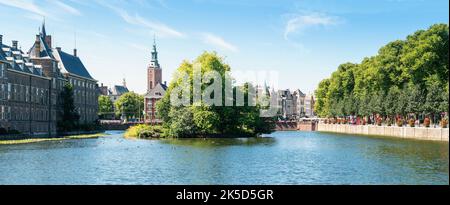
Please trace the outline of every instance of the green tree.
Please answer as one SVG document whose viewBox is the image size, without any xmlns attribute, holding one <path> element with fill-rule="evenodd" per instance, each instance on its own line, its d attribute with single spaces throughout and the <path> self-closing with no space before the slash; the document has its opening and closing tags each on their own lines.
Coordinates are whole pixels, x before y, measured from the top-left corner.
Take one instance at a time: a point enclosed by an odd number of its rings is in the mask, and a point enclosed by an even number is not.
<svg viewBox="0 0 450 205">
<path fill-rule="evenodd" d="M 116 116 L 122 116 L 124 115 L 127 119 L 134 118 L 138 118 L 142 116 L 142 113 L 144 109 L 144 99 L 142 95 L 137 94 L 133 92 L 128 92 L 119 97 L 119 98 L 114 104 L 115 106 Z"/>
<path fill-rule="evenodd" d="M 73 88 L 71 84 L 67 82 L 64 86 L 62 91 L 60 95 L 62 100 L 62 111 L 61 115 L 62 117 L 60 121 L 58 123 L 58 128 L 59 130 L 64 132 L 76 130 L 78 127 L 78 122 L 80 118 L 80 116 L 78 113 L 74 104 L 74 97 Z"/>
<path fill-rule="evenodd" d="M 317 103 L 315 107 L 316 113 L 323 117 L 327 115 L 338 116 L 356 113 L 360 116 L 366 116 L 374 114 L 379 114 L 384 116 L 399 114 L 404 116 L 412 113 L 416 115 L 426 113 L 434 115 L 440 112 L 448 111 L 448 82 L 449 54 L 448 50 L 449 34 L 449 28 L 447 24 L 436 24 L 425 30 L 420 30 L 409 36 L 404 40 L 396 40 L 380 48 L 377 55 L 365 58 L 360 64 L 345 63 L 340 65 L 330 77 L 321 81 L 316 89 Z"/>
<path fill-rule="evenodd" d="M 98 99 L 98 103 L 99 111 L 98 115 L 102 118 L 106 115 L 111 114 L 114 112 L 114 105 L 112 101 L 108 96 L 100 95 Z"/>
<path fill-rule="evenodd" d="M 245 135 L 252 136 L 256 136 L 263 133 L 269 133 L 273 131 L 275 125 L 271 118 L 264 118 L 259 116 L 259 105 L 255 106 L 251 105 L 246 101 L 244 106 L 225 106 L 225 88 L 226 80 L 232 80 L 225 77 L 230 69 L 229 65 L 225 64 L 222 58 L 213 52 L 205 52 L 192 62 L 184 61 L 177 70 L 177 74 L 183 73 L 187 74 L 189 84 L 183 83 L 183 78 L 174 78 L 170 83 L 165 96 L 156 104 L 159 117 L 164 121 L 163 125 L 167 130 L 169 136 L 178 137 L 189 137 L 207 135 L 216 135 L 214 134 L 241 136 Z M 220 105 L 207 105 L 202 102 L 197 102 L 193 103 L 193 91 L 194 65 L 200 65 L 200 71 L 202 76 L 208 72 L 212 71 L 220 74 L 222 84 L 221 89 L 222 100 Z M 170 95 L 179 95 L 179 93 L 175 93 L 174 89 L 180 87 L 190 92 L 189 105 L 172 105 L 170 99 Z M 233 94 L 239 92 L 243 94 L 245 99 L 249 95 L 249 91 L 254 89 L 253 85 L 247 84 L 243 86 L 232 85 Z M 215 81 L 202 81 L 200 86 L 202 93 Z M 233 105 L 236 105 L 236 99 L 227 99 L 233 101 Z M 210 96 L 215 96 L 219 94 L 214 91 Z"/>
</svg>

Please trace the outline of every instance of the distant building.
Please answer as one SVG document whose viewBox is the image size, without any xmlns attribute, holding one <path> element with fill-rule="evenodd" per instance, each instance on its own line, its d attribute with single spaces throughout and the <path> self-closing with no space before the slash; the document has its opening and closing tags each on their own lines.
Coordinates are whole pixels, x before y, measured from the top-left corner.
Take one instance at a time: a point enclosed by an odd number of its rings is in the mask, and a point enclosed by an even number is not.
<svg viewBox="0 0 450 205">
<path fill-rule="evenodd" d="M 278 90 L 278 94 L 277 99 L 279 109 L 278 114 L 278 118 L 285 120 L 297 120 L 304 117 L 311 118 L 315 116 L 314 111 L 314 103 L 315 103 L 313 95 L 307 95 L 298 89 L 297 89 L 292 92 L 288 89 L 286 90 Z"/>
<path fill-rule="evenodd" d="M 305 96 L 306 96 L 300 89 L 296 89 L 293 93 L 293 99 L 294 107 L 293 116 L 295 119 L 299 119 L 300 118 L 305 117 Z"/>
<path fill-rule="evenodd" d="M 158 59 L 158 54 L 156 48 L 156 44 L 154 41 L 153 48 L 151 54 L 151 60 L 149 65 L 147 69 L 147 92 L 144 98 L 144 121 L 148 123 L 152 123 L 158 121 L 157 116 L 156 106 L 156 102 L 160 100 L 164 95 L 167 89 L 166 83 L 162 84 L 162 70 L 159 64 Z"/>
<path fill-rule="evenodd" d="M 111 88 L 108 88 L 108 86 L 103 85 L 103 82 L 99 88 L 99 91 L 100 95 L 108 96 L 111 100 L 113 103 L 119 99 L 123 94 L 130 92 L 128 88 L 127 87 L 125 79 L 123 79 L 122 85 L 115 85 Z"/>
<path fill-rule="evenodd" d="M 98 86 L 78 57 L 75 49 L 73 55 L 64 52 L 59 48 L 52 48 L 52 37 L 46 33 L 45 27 L 44 23 L 31 48 L 27 53 L 23 52 L 18 46 L 18 41 L 12 41 L 12 46 L 3 45 L 3 36 L 0 34 L 0 127 L 6 129 L 12 129 L 17 130 L 23 133 L 34 134 L 47 134 L 52 135 L 56 134 L 57 128 L 57 121 L 62 119 L 62 101 L 60 95 L 66 83 L 71 83 L 73 87 L 75 104 L 76 109 L 80 115 L 79 123 L 91 123 L 97 120 L 98 102 Z"/>
<path fill-rule="evenodd" d="M 101 85 L 99 87 L 99 94 L 101 95 L 108 96 L 109 94 L 108 86 L 104 86 L 102 82 Z"/>
<path fill-rule="evenodd" d="M 293 119 L 294 111 L 294 98 L 292 94 L 289 89 L 285 90 L 278 90 L 277 96 L 278 98 L 278 107 L 280 108 L 278 114 L 279 112 L 279 116 L 283 119 Z"/>
<path fill-rule="evenodd" d="M 309 118 L 315 117 L 314 109 L 315 101 L 314 96 L 310 94 L 309 94 L 305 96 L 305 116 Z"/>
<path fill-rule="evenodd" d="M 116 102 L 120 97 L 121 96 L 126 93 L 130 92 L 128 88 L 127 87 L 125 79 L 123 79 L 123 84 L 121 85 L 115 85 L 108 91 L 108 95 L 110 98 L 112 102 Z"/>
</svg>

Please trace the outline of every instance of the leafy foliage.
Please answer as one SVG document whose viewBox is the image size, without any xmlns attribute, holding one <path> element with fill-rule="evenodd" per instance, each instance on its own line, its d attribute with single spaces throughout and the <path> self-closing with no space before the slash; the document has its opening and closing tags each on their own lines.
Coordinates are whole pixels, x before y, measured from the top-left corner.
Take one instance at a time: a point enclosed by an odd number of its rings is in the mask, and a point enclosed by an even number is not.
<svg viewBox="0 0 450 205">
<path fill-rule="evenodd" d="M 124 94 L 115 102 L 115 108 L 116 116 L 122 116 L 123 113 L 127 119 L 130 118 L 136 118 L 140 116 L 141 116 L 142 111 L 144 108 L 144 97 L 141 95 L 137 94 L 133 92 L 128 92 Z"/>
<path fill-rule="evenodd" d="M 320 116 L 342 116 L 354 114 L 360 116 L 367 116 L 377 114 L 383 116 L 405 115 L 410 114 L 433 115 L 443 112 L 448 112 L 448 92 L 449 82 L 448 78 L 449 58 L 449 28 L 447 24 L 437 24 L 432 26 L 427 30 L 420 30 L 409 36 L 404 40 L 398 40 L 390 43 L 380 49 L 378 55 L 365 59 L 359 64 L 346 63 L 339 66 L 337 70 L 328 78 L 321 81 L 315 91 L 316 97 L 315 111 Z"/>
<path fill-rule="evenodd" d="M 62 117 L 60 121 L 58 121 L 58 128 L 59 130 L 64 132 L 68 131 L 72 131 L 78 128 L 78 123 L 80 116 L 78 113 L 74 104 L 74 97 L 73 88 L 71 84 L 67 82 L 64 86 L 62 93 L 61 91 L 62 107 L 63 107 L 62 112 Z"/>
<path fill-rule="evenodd" d="M 101 117 L 105 115 L 110 114 L 114 112 L 114 105 L 112 101 L 108 96 L 100 95 L 98 99 L 99 109 L 99 114 Z"/>
<path fill-rule="evenodd" d="M 230 66 L 224 63 L 222 58 L 213 52 L 205 52 L 193 62 L 184 61 L 177 70 L 177 73 L 185 73 L 189 76 L 188 80 L 189 84 L 183 83 L 181 78 L 176 78 L 170 83 L 165 96 L 156 105 L 159 117 L 164 121 L 164 127 L 167 128 L 167 135 L 174 137 L 189 137 L 221 135 L 224 136 L 256 136 L 263 133 L 268 133 L 272 132 L 275 126 L 272 118 L 263 118 L 259 116 L 259 110 L 260 106 L 250 106 L 247 99 L 244 106 L 223 106 L 226 100 L 231 100 L 236 105 L 236 99 L 225 99 L 225 88 L 226 80 L 231 80 L 225 77 L 230 70 Z M 201 65 L 200 70 L 202 74 L 212 71 L 219 73 L 221 77 L 222 87 L 221 93 L 212 92 L 212 96 L 222 94 L 221 105 L 208 105 L 201 102 L 194 102 L 193 95 L 193 77 L 194 65 Z M 187 89 L 191 93 L 189 101 L 190 105 L 171 105 L 170 100 L 170 95 L 178 95 L 173 91 L 175 87 L 181 87 Z M 250 89 L 255 89 L 249 84 L 242 86 L 233 86 L 233 93 L 242 92 L 246 100 Z M 209 82 L 202 81 L 201 87 L 202 93 L 215 81 Z"/>
</svg>

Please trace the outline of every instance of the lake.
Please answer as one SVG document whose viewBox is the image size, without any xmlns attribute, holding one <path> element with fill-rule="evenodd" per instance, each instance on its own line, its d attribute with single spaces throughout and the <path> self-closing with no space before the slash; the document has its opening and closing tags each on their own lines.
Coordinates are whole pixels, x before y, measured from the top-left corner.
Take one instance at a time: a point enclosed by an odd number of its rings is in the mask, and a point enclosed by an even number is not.
<svg viewBox="0 0 450 205">
<path fill-rule="evenodd" d="M 278 132 L 259 138 L 237 139 L 187 139 L 153 140 L 125 139 L 120 131 L 108 131 L 110 135 L 96 139 L 85 139 L 54 141 L 15 145 L 0 145 L 0 184 L 252 184 L 395 184 L 449 184 L 449 144 L 445 142 L 422 141 L 375 137 L 343 135 L 315 132 L 306 132 L 294 131 Z"/>
</svg>

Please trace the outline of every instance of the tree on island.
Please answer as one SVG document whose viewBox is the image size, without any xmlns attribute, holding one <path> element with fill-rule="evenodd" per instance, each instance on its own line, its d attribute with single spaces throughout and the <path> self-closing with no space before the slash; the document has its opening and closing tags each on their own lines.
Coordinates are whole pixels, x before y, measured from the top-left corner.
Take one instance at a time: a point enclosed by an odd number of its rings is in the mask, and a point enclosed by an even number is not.
<svg viewBox="0 0 450 205">
<path fill-rule="evenodd" d="M 127 119 L 134 118 L 138 118 L 142 117 L 142 112 L 144 109 L 144 98 L 143 96 L 133 92 L 128 92 L 119 97 L 119 99 L 114 103 L 115 109 L 115 113 L 117 117 L 124 117 Z"/>
<path fill-rule="evenodd" d="M 395 116 L 403 118 L 426 116 L 436 119 L 444 112 L 448 113 L 449 59 L 449 26 L 445 24 L 435 24 L 427 30 L 420 30 L 409 36 L 404 40 L 394 41 L 381 48 L 376 56 L 366 58 L 359 64 L 346 63 L 339 66 L 337 70 L 328 78 L 320 82 L 315 92 L 316 96 L 315 111 L 320 117 L 332 117 L 354 115 L 362 117 L 373 116 L 379 116 L 392 118 Z M 353 105 L 347 104 L 353 100 Z"/>
<path fill-rule="evenodd" d="M 238 86 L 232 85 L 232 93 L 243 92 L 245 101 L 244 106 L 236 106 L 236 99 L 225 99 L 225 85 L 230 79 L 225 77 L 230 70 L 230 66 L 224 63 L 222 58 L 213 52 L 205 52 L 192 62 L 184 61 L 177 70 L 177 73 L 186 73 L 188 76 L 188 84 L 183 84 L 181 79 L 174 78 L 170 84 L 164 97 L 156 104 L 158 116 L 164 121 L 163 126 L 167 132 L 167 136 L 178 137 L 205 137 L 214 136 L 231 137 L 256 136 L 266 133 L 270 133 L 274 130 L 275 124 L 272 118 L 260 117 L 260 110 L 261 106 L 257 102 L 256 106 L 251 105 L 248 100 L 249 89 L 255 89 L 252 85 L 247 83 L 243 86 Z M 202 77 L 206 73 L 213 71 L 220 74 L 222 84 L 221 89 L 221 93 L 212 92 L 209 97 L 221 94 L 222 97 L 219 104 L 207 105 L 203 101 L 194 103 L 193 96 L 194 65 L 201 65 L 200 69 Z M 177 95 L 174 90 L 177 86 L 190 91 L 190 96 L 188 105 L 171 105 L 171 95 Z M 215 81 L 212 79 L 209 81 L 202 81 L 200 86 L 202 94 Z M 234 106 L 224 106 L 226 100 L 231 100 Z"/>
<path fill-rule="evenodd" d="M 61 96 L 62 104 L 62 117 L 60 121 L 58 121 L 58 127 L 59 131 L 67 132 L 70 131 L 76 130 L 78 127 L 78 122 L 80 118 L 80 116 L 78 113 L 74 104 L 74 98 L 73 87 L 70 83 L 66 83 L 63 88 L 63 90 L 60 95 Z"/>
</svg>

